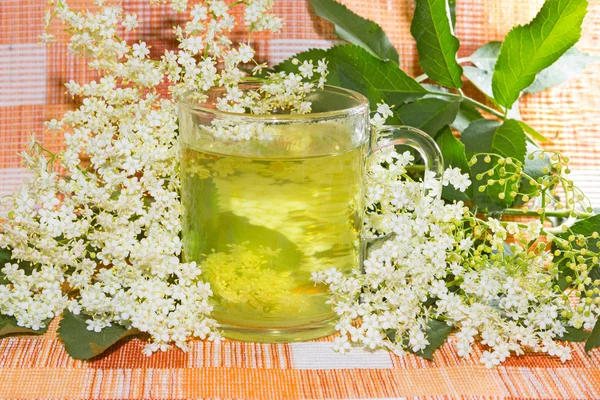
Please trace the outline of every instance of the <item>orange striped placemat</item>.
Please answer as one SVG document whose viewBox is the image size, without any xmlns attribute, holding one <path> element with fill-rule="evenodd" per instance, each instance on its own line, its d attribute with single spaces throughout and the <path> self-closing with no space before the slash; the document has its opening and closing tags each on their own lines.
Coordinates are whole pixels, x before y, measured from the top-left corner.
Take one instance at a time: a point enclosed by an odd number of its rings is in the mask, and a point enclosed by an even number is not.
<svg viewBox="0 0 600 400">
<path fill-rule="evenodd" d="M 478 363 L 481 347 L 468 359 L 459 358 L 450 341 L 439 350 L 432 362 L 410 355 L 398 357 L 382 352 L 355 351 L 346 356 L 332 352 L 330 339 L 301 343 L 273 345 L 224 341 L 219 345 L 207 342 L 194 342 L 189 353 L 173 350 L 148 357 L 141 354 L 143 342 L 138 339 L 126 340 L 99 360 L 84 362 L 70 359 L 55 335 L 56 322 L 44 336 L 0 338 L 0 399 L 297 399 L 375 398 L 466 399 L 600 399 L 600 354 L 585 355 L 582 345 L 572 343 L 573 360 L 564 364 L 549 356 L 531 355 L 511 359 L 496 369 L 487 369 Z M 37 45 L 37 36 L 42 33 L 42 20 L 46 2 L 42 0 L 1 0 L 0 5 L 0 196 L 7 194 L 20 184 L 26 173 L 21 167 L 17 153 L 24 149 L 29 134 L 34 131 L 48 149 L 62 149 L 61 135 L 44 133 L 42 122 L 76 106 L 65 93 L 63 83 L 71 79 L 82 81 L 94 78 L 84 63 L 68 54 L 64 40 L 48 48 Z M 600 64 L 589 66 L 581 77 L 543 93 L 526 97 L 521 103 L 521 112 L 525 121 L 553 140 L 547 147 L 563 151 L 572 158 L 573 177 L 590 195 L 596 206 L 600 206 L 600 95 Z M 457 33 L 462 45 L 459 56 L 464 57 L 489 40 L 501 40 L 513 24 L 528 22 L 544 0 L 459 0 L 457 8 Z M 276 11 L 287 20 L 282 34 L 253 38 L 260 58 L 274 63 L 310 47 L 328 47 L 337 40 L 330 25 L 316 18 L 305 0 L 275 0 Z M 409 30 L 413 7 L 413 0 L 342 0 L 354 11 L 381 24 L 400 51 L 402 67 L 413 76 L 420 74 L 415 46 Z M 171 28 L 180 18 L 165 6 L 150 6 L 148 0 L 121 0 L 127 12 L 136 12 L 142 22 L 141 28 L 127 39 L 147 39 L 155 54 L 172 45 Z M 578 48 L 600 56 L 600 2 L 591 0 L 582 39 Z M 92 7 L 91 0 L 69 0 L 76 7 Z"/>
</svg>

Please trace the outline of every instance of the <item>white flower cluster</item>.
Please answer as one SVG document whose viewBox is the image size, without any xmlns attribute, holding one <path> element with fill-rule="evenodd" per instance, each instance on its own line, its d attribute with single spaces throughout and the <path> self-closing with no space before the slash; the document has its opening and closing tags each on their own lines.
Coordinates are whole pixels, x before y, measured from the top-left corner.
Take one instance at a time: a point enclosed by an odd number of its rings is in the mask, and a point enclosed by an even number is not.
<svg viewBox="0 0 600 400">
<path fill-rule="evenodd" d="M 530 250 L 530 243 L 539 237 L 542 229 L 539 220 L 528 223 L 502 222 L 492 218 L 482 220 L 473 215 L 463 203 L 445 204 L 438 196 L 439 190 L 423 195 L 424 183 L 405 179 L 413 158 L 409 152 L 399 154 L 389 148 L 374 154 L 369 168 L 366 228 L 373 238 L 363 269 L 348 276 L 334 269 L 312 274 L 315 281 L 328 284 L 333 294 L 331 302 L 340 319 L 337 329 L 341 334 L 336 340 L 336 349 L 343 352 L 350 349 L 352 343 L 358 343 L 368 349 L 386 348 L 400 355 L 407 350 L 418 353 L 427 348 L 440 323 L 457 328 L 455 344 L 461 357 L 473 355 L 473 345 L 478 338 L 487 348 L 481 356 L 481 362 L 489 367 L 497 365 L 511 354 L 522 354 L 526 349 L 557 356 L 564 361 L 570 358 L 570 348 L 556 343 L 567 330 L 558 316 L 570 316 L 570 326 L 590 329 L 600 311 L 596 302 L 587 302 L 585 307 L 574 307 L 568 297 L 553 288 L 557 272 L 551 268 L 552 255 L 542 243 L 535 252 Z M 462 192 L 472 183 L 459 169 L 451 168 L 444 173 L 443 185 L 451 184 Z M 379 105 L 378 112 L 373 119 L 374 125 L 380 127 L 391 113 L 387 105 Z M 512 235 L 511 245 L 505 244 L 508 235 Z"/>
<path fill-rule="evenodd" d="M 208 0 L 189 8 L 186 0 L 173 0 L 171 6 L 178 11 L 189 11 L 190 19 L 184 26 L 174 28 L 181 49 L 150 57 L 152 51 L 145 42 L 129 43 L 119 37 L 121 31 L 129 31 L 139 26 L 136 14 L 126 14 L 119 6 L 107 6 L 98 0 L 99 12 L 87 12 L 71 9 L 65 0 L 50 0 L 51 9 L 46 18 L 47 27 L 55 16 L 65 24 L 70 35 L 69 51 L 88 58 L 90 68 L 98 72 L 102 79 L 82 85 L 72 81 L 65 86 L 71 95 L 83 99 L 80 108 L 66 113 L 62 119 L 48 122 L 47 129 L 65 131 L 66 151 L 54 155 L 33 140 L 23 160 L 34 176 L 13 196 L 5 199 L 5 207 L 12 211 L 0 230 L 0 248 L 10 252 L 14 261 L 0 267 L 0 314 L 14 316 L 20 326 L 38 329 L 67 308 L 73 313 L 88 316 L 88 329 L 98 332 L 114 323 L 149 333 L 152 339 L 145 352 L 165 350 L 171 342 L 184 349 L 190 337 L 218 339 L 208 300 L 212 290 L 200 278 L 201 270 L 196 263 L 181 263 L 181 206 L 179 196 L 177 125 L 175 101 L 159 97 L 158 86 L 167 79 L 171 94 L 177 96 L 190 89 L 208 90 L 223 85 L 228 91 L 217 107 L 230 111 L 267 112 L 282 108 L 305 112 L 311 109 L 303 97 L 322 83 L 303 83 L 303 79 L 326 74 L 326 65 L 304 65 L 299 74 L 276 74 L 266 78 L 248 77 L 240 66 L 249 63 L 256 63 L 255 73 L 261 72 L 266 65 L 254 62 L 254 50 L 246 44 L 235 45 L 228 37 L 236 25 L 230 8 L 245 6 L 244 22 L 251 32 L 280 30 L 281 20 L 269 13 L 273 0 L 244 0 L 229 5 L 219 0 Z M 240 93 L 238 85 L 247 78 L 259 83 L 254 93 Z M 52 34 L 44 34 L 42 40 L 53 41 Z"/>
</svg>

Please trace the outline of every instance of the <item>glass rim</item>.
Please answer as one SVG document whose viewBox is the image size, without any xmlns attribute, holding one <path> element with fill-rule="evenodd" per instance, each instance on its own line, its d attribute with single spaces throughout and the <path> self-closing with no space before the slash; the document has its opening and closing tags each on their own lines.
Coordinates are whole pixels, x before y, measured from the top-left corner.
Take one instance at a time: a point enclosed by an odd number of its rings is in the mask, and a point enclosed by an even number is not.
<svg viewBox="0 0 600 400">
<path fill-rule="evenodd" d="M 368 111 L 369 105 L 368 99 L 364 95 L 349 89 L 331 85 L 325 85 L 323 89 L 317 89 L 314 93 L 337 93 L 348 97 L 356 101 L 355 105 L 343 108 L 313 113 L 301 114 L 260 114 L 238 113 L 223 111 L 205 106 L 206 103 L 198 104 L 194 104 L 189 100 L 189 96 L 200 91 L 196 88 L 188 91 L 177 97 L 177 102 L 179 106 L 183 106 L 188 110 L 194 112 L 198 112 L 231 118 L 252 120 L 291 121 L 315 119 L 325 119 L 334 118 L 352 115 L 362 112 L 365 107 Z M 259 83 L 249 82 L 238 85 L 243 89 L 245 87 L 261 87 Z M 226 88 L 222 87 L 212 88 L 205 92 L 207 94 L 218 92 L 224 92 Z"/>
</svg>

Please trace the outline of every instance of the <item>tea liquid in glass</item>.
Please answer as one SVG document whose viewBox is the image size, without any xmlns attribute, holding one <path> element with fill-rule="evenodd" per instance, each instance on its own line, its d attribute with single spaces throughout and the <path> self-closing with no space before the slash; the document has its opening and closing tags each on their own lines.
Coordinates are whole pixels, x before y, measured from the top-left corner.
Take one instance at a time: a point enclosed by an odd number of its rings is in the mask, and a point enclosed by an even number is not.
<svg viewBox="0 0 600 400">
<path fill-rule="evenodd" d="M 334 320 L 335 314 L 326 302 L 330 295 L 325 285 L 314 285 L 310 278 L 312 272 L 333 268 L 346 271 L 358 267 L 360 258 L 360 238 L 363 204 L 364 161 L 366 145 L 338 153 L 297 158 L 256 158 L 215 154 L 184 145 L 182 151 L 182 183 L 184 260 L 199 262 L 205 279 L 213 289 L 214 317 L 224 326 L 263 326 L 282 331 L 302 324 Z M 248 340 L 262 341 L 259 332 L 254 337 L 248 333 L 239 337 Z M 334 143 L 336 138 L 323 133 L 323 143 Z M 318 143 L 311 143 L 315 149 L 326 148 Z"/>
</svg>

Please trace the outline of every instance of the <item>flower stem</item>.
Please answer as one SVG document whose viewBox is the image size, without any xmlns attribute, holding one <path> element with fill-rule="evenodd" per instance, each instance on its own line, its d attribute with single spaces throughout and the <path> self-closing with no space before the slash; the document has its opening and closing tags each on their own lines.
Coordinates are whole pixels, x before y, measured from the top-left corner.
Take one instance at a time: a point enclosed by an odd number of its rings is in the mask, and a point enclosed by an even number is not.
<svg viewBox="0 0 600 400">
<path fill-rule="evenodd" d="M 519 209 L 508 208 L 503 211 L 504 215 L 532 216 L 541 216 L 537 211 L 526 211 Z M 572 216 L 572 210 L 557 211 L 555 210 L 553 211 L 545 211 L 545 217 L 562 217 L 564 218 Z M 580 212 L 575 212 L 574 215 L 577 218 L 587 218 L 592 216 L 592 213 Z"/>
</svg>

